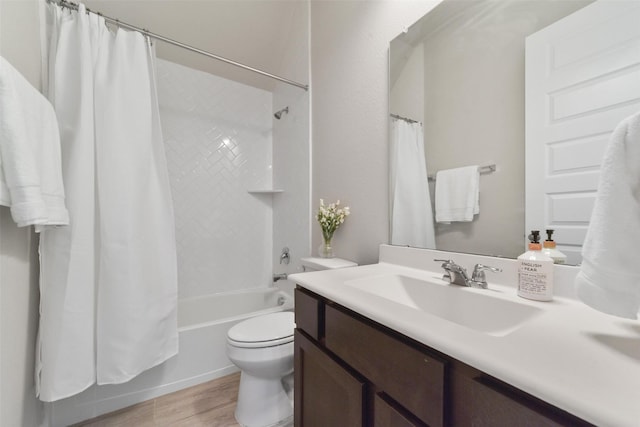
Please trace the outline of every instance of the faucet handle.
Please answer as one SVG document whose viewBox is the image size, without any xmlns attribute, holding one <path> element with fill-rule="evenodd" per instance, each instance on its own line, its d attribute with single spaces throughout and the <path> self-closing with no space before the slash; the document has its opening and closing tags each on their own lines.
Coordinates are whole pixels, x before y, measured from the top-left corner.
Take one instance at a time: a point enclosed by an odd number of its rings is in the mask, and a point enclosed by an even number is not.
<svg viewBox="0 0 640 427">
<path fill-rule="evenodd" d="M 454 261 L 450 259 L 449 260 L 441 259 L 434 259 L 435 262 L 442 262 L 441 268 L 445 269 L 445 272 L 442 278 L 444 280 L 451 282 L 452 278 L 451 277 L 450 271 L 448 269 L 453 263 L 454 265 Z"/>
<path fill-rule="evenodd" d="M 458 273 L 460 273 L 464 275 L 466 280 L 466 269 L 452 260 L 434 259 L 434 261 L 438 262 L 442 262 L 444 263 L 440 266 L 444 269 L 448 271 L 454 271 Z"/>
<path fill-rule="evenodd" d="M 284 247 L 280 256 L 280 261 L 279 259 L 280 264 L 284 264 L 283 263 L 288 265 L 290 261 L 290 252 L 288 247 Z"/>
<path fill-rule="evenodd" d="M 502 269 L 495 267 L 488 266 L 481 264 L 476 264 L 474 268 L 474 271 L 481 271 L 488 270 L 494 272 L 502 272 Z"/>
<path fill-rule="evenodd" d="M 450 259 L 448 260 L 436 259 L 433 261 L 442 262 L 444 263 L 440 266 L 445 270 L 445 274 L 443 276 L 443 280 L 446 280 L 452 283 L 464 286 L 468 286 L 468 274 L 465 268 L 459 265 L 454 261 Z"/>
<path fill-rule="evenodd" d="M 488 270 L 495 273 L 498 272 L 502 272 L 502 269 L 481 264 L 476 264 L 473 271 L 471 280 L 475 282 L 480 282 L 486 284 L 486 280 L 485 271 Z"/>
</svg>

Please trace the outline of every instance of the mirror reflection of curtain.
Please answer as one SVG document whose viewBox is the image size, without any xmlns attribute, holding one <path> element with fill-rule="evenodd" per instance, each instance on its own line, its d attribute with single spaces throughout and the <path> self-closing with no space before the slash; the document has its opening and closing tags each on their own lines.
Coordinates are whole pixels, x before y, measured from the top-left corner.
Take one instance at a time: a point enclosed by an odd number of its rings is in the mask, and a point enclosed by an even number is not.
<svg viewBox="0 0 640 427">
<path fill-rule="evenodd" d="M 391 195 L 391 244 L 427 248 L 435 248 L 435 240 L 433 216 L 424 151 L 423 132 L 421 123 L 412 123 L 399 119 L 394 119 L 391 123 L 390 183 Z"/>
</svg>

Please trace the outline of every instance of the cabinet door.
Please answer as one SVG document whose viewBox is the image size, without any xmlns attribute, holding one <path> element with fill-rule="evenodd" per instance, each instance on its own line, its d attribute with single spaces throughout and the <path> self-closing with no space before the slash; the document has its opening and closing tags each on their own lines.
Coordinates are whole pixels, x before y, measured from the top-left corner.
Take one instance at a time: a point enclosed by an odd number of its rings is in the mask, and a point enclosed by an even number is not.
<svg viewBox="0 0 640 427">
<path fill-rule="evenodd" d="M 354 427 L 363 426 L 364 401 L 365 397 L 365 383 L 348 372 L 302 333 L 296 329 L 295 335 L 294 358 L 295 397 L 294 418 L 296 427 L 324 427 L 345 426 Z"/>
<path fill-rule="evenodd" d="M 325 310 L 325 347 L 374 384 L 377 390 L 385 393 L 430 427 L 439 427 L 446 425 L 445 412 L 445 380 L 446 362 L 434 356 L 407 344 L 392 336 L 353 316 L 345 310 L 326 305 Z"/>
</svg>

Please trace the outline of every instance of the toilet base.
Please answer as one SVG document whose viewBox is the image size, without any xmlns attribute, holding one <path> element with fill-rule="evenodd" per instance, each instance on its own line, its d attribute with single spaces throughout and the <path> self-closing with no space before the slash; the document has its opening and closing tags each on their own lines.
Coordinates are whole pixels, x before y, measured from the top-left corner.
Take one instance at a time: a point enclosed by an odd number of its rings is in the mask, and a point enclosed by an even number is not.
<svg viewBox="0 0 640 427">
<path fill-rule="evenodd" d="M 265 379 L 252 376 L 242 370 L 235 417 L 239 424 L 245 427 L 262 427 L 286 425 L 293 415 L 293 404 L 284 387 L 281 379 Z"/>
</svg>

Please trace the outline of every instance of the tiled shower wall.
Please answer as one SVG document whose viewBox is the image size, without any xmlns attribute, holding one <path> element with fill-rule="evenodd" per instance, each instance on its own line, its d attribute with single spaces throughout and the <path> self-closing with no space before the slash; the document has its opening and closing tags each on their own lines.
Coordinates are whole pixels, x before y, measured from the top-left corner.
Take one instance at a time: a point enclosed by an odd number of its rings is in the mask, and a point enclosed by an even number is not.
<svg viewBox="0 0 640 427">
<path fill-rule="evenodd" d="M 270 196 L 251 194 L 247 190 L 270 188 L 272 181 L 272 93 L 158 59 L 157 68 L 159 104 L 176 220 L 176 234 L 178 257 L 179 297 L 186 298 L 229 291 L 266 286 L 270 283 L 272 240 L 272 202 Z"/>
</svg>

